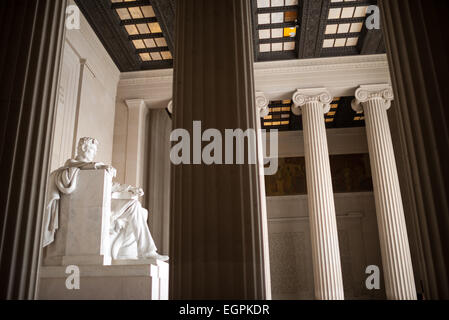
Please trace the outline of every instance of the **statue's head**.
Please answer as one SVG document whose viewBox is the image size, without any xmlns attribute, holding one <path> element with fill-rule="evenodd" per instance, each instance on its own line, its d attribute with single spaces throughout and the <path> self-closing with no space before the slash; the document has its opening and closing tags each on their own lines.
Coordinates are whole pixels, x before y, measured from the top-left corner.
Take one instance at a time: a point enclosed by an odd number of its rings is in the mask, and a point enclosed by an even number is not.
<svg viewBox="0 0 449 320">
<path fill-rule="evenodd" d="M 84 137 L 79 140 L 77 151 L 77 158 L 80 160 L 87 162 L 93 162 L 95 156 L 97 152 L 99 142 L 94 138 Z"/>
</svg>

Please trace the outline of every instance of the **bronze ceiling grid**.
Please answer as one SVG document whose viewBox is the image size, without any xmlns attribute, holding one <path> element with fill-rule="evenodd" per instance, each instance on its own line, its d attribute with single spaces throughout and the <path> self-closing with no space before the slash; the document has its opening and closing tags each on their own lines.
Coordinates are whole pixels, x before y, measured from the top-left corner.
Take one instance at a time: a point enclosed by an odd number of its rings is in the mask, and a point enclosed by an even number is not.
<svg viewBox="0 0 449 320">
<path fill-rule="evenodd" d="M 155 69 L 171 68 L 173 66 L 172 49 L 172 38 L 164 36 L 167 32 L 159 21 L 156 7 L 159 2 L 155 0 L 119 1 L 121 0 L 74 0 L 96 33 L 120 71 L 124 72 Z M 151 5 L 155 16 L 147 17 L 143 16 L 139 18 L 122 19 L 118 14 L 117 9 L 128 9 L 145 7 Z M 148 27 L 149 33 L 143 33 L 139 30 L 134 34 L 130 34 L 128 30 L 144 24 Z M 149 24 L 155 24 L 159 23 L 159 29 L 155 32 L 151 32 Z M 137 42 L 140 46 L 135 46 Z"/>
</svg>

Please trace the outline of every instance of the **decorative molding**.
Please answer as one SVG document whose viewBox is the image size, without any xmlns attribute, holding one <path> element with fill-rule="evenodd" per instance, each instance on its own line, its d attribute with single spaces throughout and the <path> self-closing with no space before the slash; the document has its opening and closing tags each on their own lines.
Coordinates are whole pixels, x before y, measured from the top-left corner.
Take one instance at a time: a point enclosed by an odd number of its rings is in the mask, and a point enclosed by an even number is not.
<svg viewBox="0 0 449 320">
<path fill-rule="evenodd" d="M 377 54 L 375 55 L 369 55 L 350 57 L 332 57 L 309 59 L 302 59 L 283 61 L 258 62 L 254 64 L 255 73 L 262 73 L 291 70 L 293 72 L 318 71 L 337 71 L 344 70 L 348 66 L 353 69 L 363 69 L 377 67 L 388 67 L 388 62 L 386 54 Z"/>
<path fill-rule="evenodd" d="M 391 83 L 386 54 L 349 57 L 342 57 L 266 62 L 254 63 L 256 90 L 264 93 L 268 100 L 274 100 L 291 99 L 293 93 L 306 82 L 308 86 L 326 87 L 333 96 L 353 96 L 355 91 L 360 85 L 376 83 Z M 169 69 L 155 70 L 121 73 L 117 95 L 119 100 L 141 98 L 145 100 L 149 108 L 165 108 L 172 98 L 173 90 L 173 70 Z"/>
<path fill-rule="evenodd" d="M 278 100 L 291 99 L 292 94 L 306 83 L 308 87 L 326 87 L 334 97 L 353 96 L 355 91 L 360 85 L 376 83 L 391 83 L 387 59 L 386 55 L 370 55 L 368 56 L 340 57 L 270 62 L 255 63 L 255 78 L 256 90 L 264 92 L 270 100 Z"/>
</svg>

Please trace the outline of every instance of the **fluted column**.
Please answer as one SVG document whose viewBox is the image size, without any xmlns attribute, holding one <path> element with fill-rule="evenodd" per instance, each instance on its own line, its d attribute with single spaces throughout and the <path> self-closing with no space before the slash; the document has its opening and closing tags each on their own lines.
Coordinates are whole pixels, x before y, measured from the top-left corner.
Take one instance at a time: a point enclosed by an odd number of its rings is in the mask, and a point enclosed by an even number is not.
<svg viewBox="0 0 449 320">
<path fill-rule="evenodd" d="M 257 141 L 259 184 L 259 190 L 261 201 L 261 213 L 263 248 L 264 273 L 265 275 L 265 285 L 266 299 L 270 301 L 272 297 L 271 286 L 271 280 L 269 246 L 268 219 L 266 200 L 265 177 L 264 158 L 264 145 L 263 141 L 264 137 L 262 133 L 262 119 L 269 115 L 269 100 L 263 92 L 256 92 L 256 110 L 257 118 L 256 122 L 257 136 Z"/>
<path fill-rule="evenodd" d="M 140 99 L 134 99 L 132 100 L 126 100 L 126 104 L 128 108 L 128 124 L 127 139 L 126 158 L 125 183 L 131 185 L 139 187 L 143 187 L 143 167 L 144 165 L 143 160 L 144 156 L 146 124 L 147 108 L 144 100 Z"/>
<path fill-rule="evenodd" d="M 0 5 L 0 41 L 3 45 L 0 50 L 0 134 L 0 299 L 33 299 L 35 295 L 39 261 L 41 230 L 46 188 L 48 180 L 55 108 L 57 100 L 58 78 L 62 53 L 66 4 L 66 0 L 1 0 Z"/>
<path fill-rule="evenodd" d="M 256 129 L 255 91 L 253 81 L 253 57 L 250 0 L 177 0 L 173 111 L 173 130 L 182 129 L 190 133 L 190 162 L 172 166 L 172 201 L 170 227 L 170 298 L 176 299 L 266 299 L 264 268 L 261 206 L 258 164 L 236 164 L 234 147 L 234 164 L 225 164 L 225 129 Z M 204 153 L 209 144 L 222 136 L 222 143 L 215 150 L 214 163 L 207 165 L 201 161 L 201 133 L 209 128 L 211 136 L 202 143 Z M 201 121 L 202 132 L 192 129 L 194 121 Z M 253 159 L 257 154 L 256 145 L 250 144 Z"/>
<path fill-rule="evenodd" d="M 292 111 L 296 114 L 302 114 L 305 148 L 306 173 L 308 194 L 308 203 L 310 222 L 310 227 L 313 257 L 315 293 L 316 299 L 325 300 L 333 300 L 344 299 L 344 292 L 340 257 L 335 208 L 327 140 L 324 116 L 330 109 L 332 97 L 327 90 L 318 88 L 299 90 L 294 94 L 293 99 L 294 107 Z"/>
<path fill-rule="evenodd" d="M 410 244 L 413 258 L 415 278 L 419 283 L 418 289 L 424 299 L 449 299 L 449 212 L 449 110 L 448 106 L 449 96 L 449 67 L 447 56 L 447 48 L 444 44 L 449 43 L 449 18 L 449 1 L 433 0 L 379 0 L 381 15 L 381 28 L 385 42 L 395 100 L 394 113 L 390 118 L 392 122 L 394 147 L 396 151 L 399 174 L 404 200 L 406 219 L 409 229 Z"/>
<path fill-rule="evenodd" d="M 353 109 L 358 112 L 364 110 L 374 189 L 378 226 L 387 298 L 400 300 L 417 299 L 411 258 L 401 193 L 387 113 L 393 99 L 393 91 L 390 85 L 371 85 L 369 86 L 362 86 L 356 91 Z"/>
</svg>

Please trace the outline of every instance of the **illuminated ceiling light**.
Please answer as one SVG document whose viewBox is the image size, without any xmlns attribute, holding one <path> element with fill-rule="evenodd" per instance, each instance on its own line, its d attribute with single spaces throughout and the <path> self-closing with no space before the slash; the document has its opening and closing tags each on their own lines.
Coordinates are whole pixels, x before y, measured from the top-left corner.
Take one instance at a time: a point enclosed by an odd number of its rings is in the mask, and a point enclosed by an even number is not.
<svg viewBox="0 0 449 320">
<path fill-rule="evenodd" d="M 270 44 L 260 44 L 259 47 L 259 51 L 262 52 L 269 52 L 271 51 L 271 47 Z"/>
<path fill-rule="evenodd" d="M 338 25 L 336 24 L 330 24 L 326 26 L 326 29 L 325 34 L 336 34 L 337 32 Z"/>
<path fill-rule="evenodd" d="M 344 47 L 346 43 L 346 38 L 339 38 L 334 40 L 336 41 L 335 42 L 334 47 Z"/>
<path fill-rule="evenodd" d="M 356 37 L 352 37 L 354 38 L 348 38 L 346 44 L 346 46 L 356 46 L 358 43 L 358 39 L 360 38 Z"/>
<path fill-rule="evenodd" d="M 259 39 L 269 39 L 271 35 L 269 29 L 261 29 L 263 30 L 259 30 Z"/>
<path fill-rule="evenodd" d="M 271 7 L 275 7 L 284 6 L 284 0 L 271 0 Z"/>
<path fill-rule="evenodd" d="M 267 14 L 258 14 L 258 24 L 270 24 L 271 22 L 270 18 L 270 14 L 266 13 Z"/>
<path fill-rule="evenodd" d="M 294 50 L 295 48 L 295 42 L 284 42 L 284 50 Z"/>
<path fill-rule="evenodd" d="M 328 19 L 338 19 L 340 18 L 341 10 L 343 9 L 339 8 L 331 8 L 329 11 Z"/>
<path fill-rule="evenodd" d="M 257 7 L 260 8 L 265 8 L 270 6 L 270 0 L 257 0 Z"/>
<path fill-rule="evenodd" d="M 338 33 L 340 34 L 344 33 L 348 33 L 349 32 L 350 24 L 348 23 L 344 23 L 346 24 L 339 24 L 338 29 Z"/>
<path fill-rule="evenodd" d="M 350 32 L 353 33 L 357 33 L 361 32 L 361 31 L 363 27 L 363 23 L 359 22 L 361 23 L 352 23 L 351 25 Z"/>
<path fill-rule="evenodd" d="M 283 49 L 283 44 L 281 43 L 272 43 L 272 51 L 282 51 Z"/>
<path fill-rule="evenodd" d="M 287 27 L 289 28 L 284 28 L 284 37 L 295 37 L 296 35 L 296 27 Z"/>
<path fill-rule="evenodd" d="M 355 7 L 345 7 L 347 8 L 343 8 L 342 11 L 341 15 L 341 19 L 345 19 L 352 18 L 354 13 Z"/>
<path fill-rule="evenodd" d="M 336 40 L 332 39 L 325 39 L 323 42 L 323 48 L 332 48 L 334 45 L 334 41 Z"/>
<path fill-rule="evenodd" d="M 281 28 L 277 28 L 275 29 L 271 29 L 272 38 L 282 38 L 283 36 L 283 29 Z"/>
</svg>

